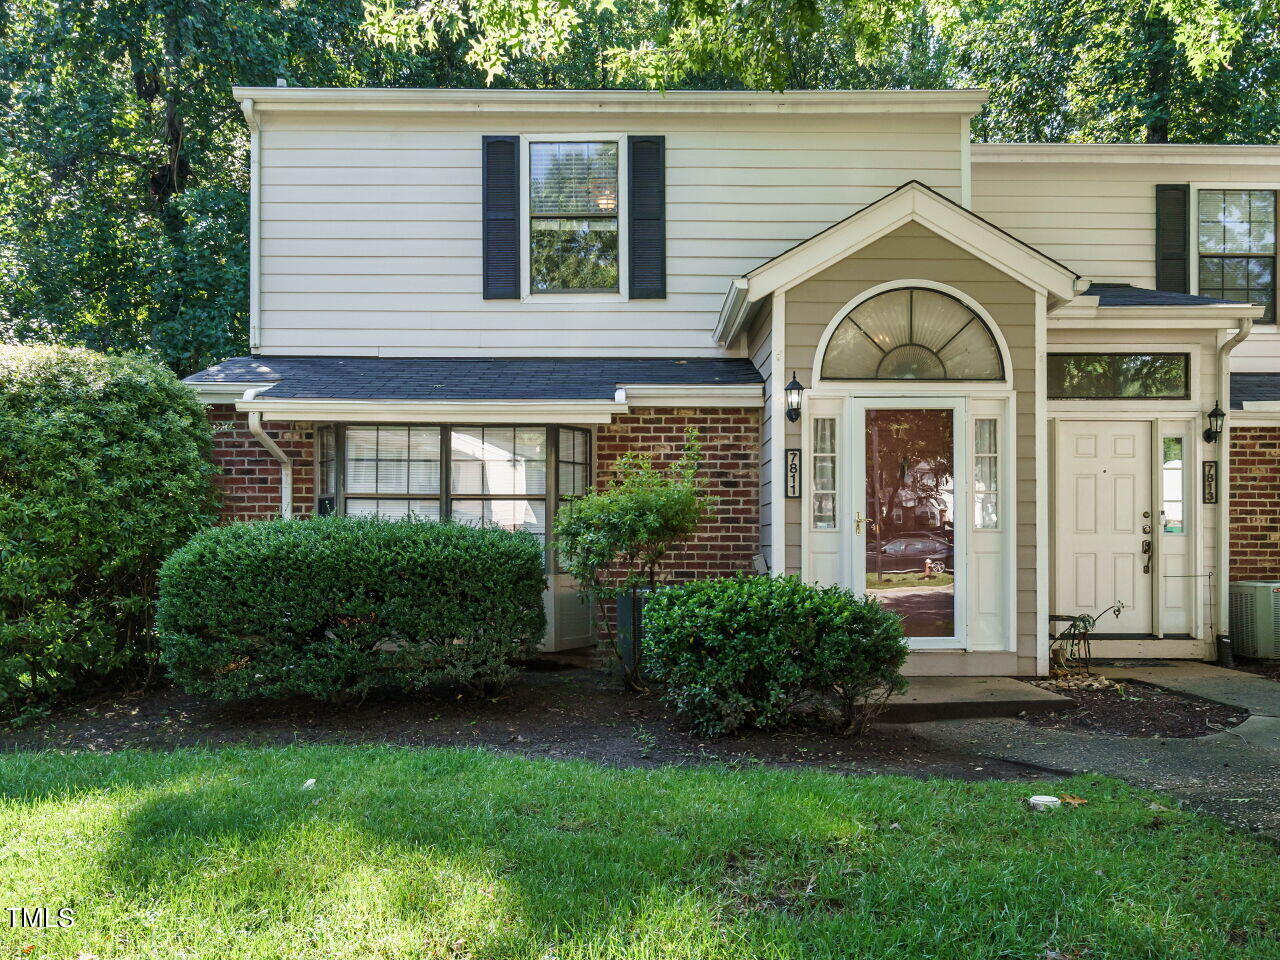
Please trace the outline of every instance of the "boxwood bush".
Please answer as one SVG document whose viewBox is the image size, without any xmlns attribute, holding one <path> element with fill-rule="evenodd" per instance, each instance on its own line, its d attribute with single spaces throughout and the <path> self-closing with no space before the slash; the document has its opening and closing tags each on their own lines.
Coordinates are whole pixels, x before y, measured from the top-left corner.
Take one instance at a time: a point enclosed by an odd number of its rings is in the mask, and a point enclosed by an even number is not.
<svg viewBox="0 0 1280 960">
<path fill-rule="evenodd" d="M 787 722 L 794 707 L 810 697 L 831 698 L 839 705 L 845 730 L 856 733 L 867 726 L 880 702 L 906 687 L 900 671 L 907 654 L 900 618 L 871 599 L 837 587 L 817 588 L 795 577 L 743 576 L 702 580 L 662 589 L 649 598 L 644 611 L 644 641 L 650 675 L 664 686 L 663 697 L 701 733 L 715 737 L 747 727 L 772 728 Z"/>
<path fill-rule="evenodd" d="M 211 427 L 194 393 L 159 364 L 138 356 L 107 356 L 84 349 L 49 346 L 4 346 L 0 348 L 0 715 L 29 715 L 57 694 L 137 679 L 154 654 L 152 626 L 156 572 L 164 559 L 202 526 L 213 521 L 214 498 Z"/>
<path fill-rule="evenodd" d="M 544 554 L 541 542 L 531 535 L 458 524 L 331 516 L 301 520 L 278 520 L 228 525 L 202 532 L 174 554 L 160 570 L 157 625 L 163 661 L 173 679 L 191 693 L 232 700 L 300 695 L 321 700 L 361 696 L 373 690 L 414 692 L 445 683 L 479 691 L 504 683 L 515 671 L 514 661 L 531 653 L 544 632 Z"/>
</svg>

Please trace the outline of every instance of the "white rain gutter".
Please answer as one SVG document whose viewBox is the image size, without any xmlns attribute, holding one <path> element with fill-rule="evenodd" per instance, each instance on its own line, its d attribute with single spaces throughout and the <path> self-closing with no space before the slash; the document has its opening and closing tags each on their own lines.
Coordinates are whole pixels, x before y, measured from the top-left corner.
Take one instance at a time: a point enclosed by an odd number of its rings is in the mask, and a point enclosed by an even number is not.
<svg viewBox="0 0 1280 960">
<path fill-rule="evenodd" d="M 1215 637 L 1230 642 L 1227 615 L 1229 600 L 1230 520 L 1230 438 L 1231 416 L 1229 358 L 1232 351 L 1250 335 L 1254 322 L 1253 317 L 1242 317 L 1238 331 L 1218 348 L 1218 406 L 1225 414 L 1223 429 L 1218 441 L 1221 446 L 1218 478 L 1219 492 L 1218 566 L 1219 572 L 1215 601 Z"/>
<path fill-rule="evenodd" d="M 281 516 L 286 519 L 291 518 L 293 510 L 292 495 L 292 482 L 293 478 L 292 463 L 288 456 L 264 430 L 262 424 L 262 412 L 251 410 L 248 414 L 248 430 L 258 441 L 281 465 L 281 487 L 280 492 Z M 267 387 L 253 387 L 245 391 L 242 400 L 246 402 L 252 401 L 256 395 Z"/>
</svg>

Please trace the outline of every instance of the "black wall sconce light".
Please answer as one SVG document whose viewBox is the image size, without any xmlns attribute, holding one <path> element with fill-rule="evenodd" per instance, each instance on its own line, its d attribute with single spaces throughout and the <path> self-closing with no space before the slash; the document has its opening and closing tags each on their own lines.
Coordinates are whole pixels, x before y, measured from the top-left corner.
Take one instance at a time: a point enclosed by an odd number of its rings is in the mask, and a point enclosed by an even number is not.
<svg viewBox="0 0 1280 960">
<path fill-rule="evenodd" d="M 1212 411 L 1207 414 L 1208 426 L 1202 435 L 1207 443 L 1216 443 L 1222 435 L 1225 422 L 1225 414 L 1219 405 L 1215 405 Z"/>
<path fill-rule="evenodd" d="M 797 381 L 794 370 L 792 380 L 785 386 L 786 414 L 788 421 L 795 422 L 800 418 L 803 386 Z"/>
</svg>

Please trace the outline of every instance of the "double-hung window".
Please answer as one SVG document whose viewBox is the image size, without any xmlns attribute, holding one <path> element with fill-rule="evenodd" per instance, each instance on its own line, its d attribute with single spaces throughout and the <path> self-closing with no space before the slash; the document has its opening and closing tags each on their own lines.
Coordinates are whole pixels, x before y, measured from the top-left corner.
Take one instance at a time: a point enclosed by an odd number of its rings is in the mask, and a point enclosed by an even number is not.
<svg viewBox="0 0 1280 960">
<path fill-rule="evenodd" d="M 576 293 L 617 293 L 621 290 L 619 141 L 537 141 L 529 142 L 529 177 L 528 200 L 529 228 L 529 292 L 533 294 Z"/>
<path fill-rule="evenodd" d="M 1274 323 L 1277 262 L 1277 191 L 1261 189 L 1202 189 L 1197 190 L 1198 288 L 1200 295 L 1261 305 L 1267 309 L 1261 322 Z"/>
</svg>

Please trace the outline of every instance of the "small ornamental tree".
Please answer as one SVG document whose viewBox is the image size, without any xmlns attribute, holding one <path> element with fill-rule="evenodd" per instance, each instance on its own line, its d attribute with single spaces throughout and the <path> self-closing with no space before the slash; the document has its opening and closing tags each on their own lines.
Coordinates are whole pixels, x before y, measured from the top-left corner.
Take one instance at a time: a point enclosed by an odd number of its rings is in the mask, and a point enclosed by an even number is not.
<svg viewBox="0 0 1280 960">
<path fill-rule="evenodd" d="M 212 431 L 201 403 L 166 367 L 140 356 L 108 356 L 80 348 L 0 346 L 0 715 L 28 714 L 57 694 L 131 676 L 154 661 L 152 626 L 156 574 L 165 557 L 214 518 Z"/>
<path fill-rule="evenodd" d="M 704 455 L 696 429 L 688 429 L 680 459 L 668 468 L 656 466 L 649 452 L 629 452 L 617 460 L 615 478 L 607 489 L 578 498 L 557 512 L 554 529 L 560 569 L 576 578 L 589 600 L 596 603 L 611 646 L 622 661 L 617 633 L 608 614 L 607 602 L 643 587 L 656 588 L 667 553 L 674 547 L 692 537 L 716 501 L 706 494 L 697 475 Z M 628 687 L 639 689 L 639 665 L 630 670 L 624 662 Z"/>
</svg>

